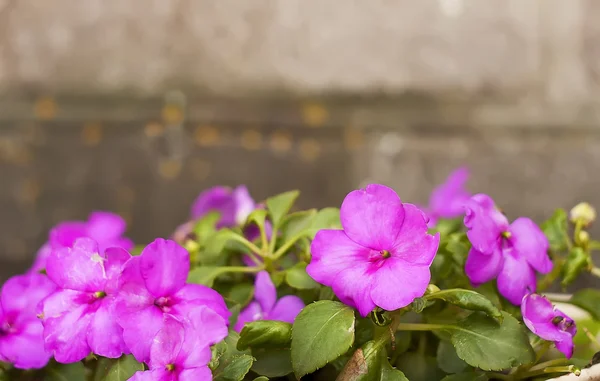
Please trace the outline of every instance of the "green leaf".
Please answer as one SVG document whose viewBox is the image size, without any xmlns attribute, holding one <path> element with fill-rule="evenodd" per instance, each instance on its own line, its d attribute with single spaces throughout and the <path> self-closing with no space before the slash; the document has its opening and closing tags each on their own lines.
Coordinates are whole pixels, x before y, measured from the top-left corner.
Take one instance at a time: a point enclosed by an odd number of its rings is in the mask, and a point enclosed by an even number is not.
<svg viewBox="0 0 600 381">
<path fill-rule="evenodd" d="M 200 218 L 195 224 L 193 230 L 194 233 L 198 242 L 204 242 L 217 231 L 216 226 L 221 216 L 219 212 L 215 211 L 211 211 L 205 215 Z"/>
<path fill-rule="evenodd" d="M 141 254 L 146 245 L 135 245 L 133 249 L 130 250 L 130 254 L 133 256 L 137 256 Z"/>
<path fill-rule="evenodd" d="M 248 304 L 251 300 L 254 292 L 254 288 L 253 284 L 249 283 L 239 283 L 234 285 L 233 285 L 227 294 L 227 299 L 236 304 L 239 304 L 244 306 Z"/>
<path fill-rule="evenodd" d="M 289 211 L 295 202 L 299 195 L 299 191 L 295 190 L 296 191 L 291 191 L 280 194 L 267 199 L 266 202 L 267 208 L 271 217 L 271 219 L 275 227 L 279 227 L 280 224 L 283 218 Z"/>
<path fill-rule="evenodd" d="M 382 344 L 375 341 L 369 341 L 360 348 L 355 351 L 338 376 L 336 381 L 408 381 L 404 374 L 399 370 L 392 368 L 388 361 L 385 349 Z"/>
<path fill-rule="evenodd" d="M 439 344 L 437 350 L 437 363 L 440 369 L 447 373 L 459 373 L 465 370 L 468 366 L 468 364 L 458 357 L 457 353 L 452 344 L 448 341 L 442 340 Z"/>
<path fill-rule="evenodd" d="M 484 296 L 472 290 L 458 289 L 451 289 L 449 290 L 443 290 L 424 296 L 423 299 L 430 300 L 442 300 L 468 310 L 479 311 L 485 312 L 487 314 L 492 317 L 500 323 L 502 322 L 503 316 L 499 309 L 488 299 Z"/>
<path fill-rule="evenodd" d="M 246 323 L 241 332 L 237 345 L 237 350 L 244 350 L 248 348 L 263 348 L 267 347 L 276 348 L 284 348 L 290 346 L 292 333 L 292 325 L 289 323 L 281 321 L 265 320 L 259 320 L 252 322 Z"/>
<path fill-rule="evenodd" d="M 557 209 L 551 217 L 543 223 L 541 225 L 541 229 L 549 240 L 550 248 L 554 251 L 566 250 L 567 246 L 568 233 L 567 214 L 564 209 Z"/>
<path fill-rule="evenodd" d="M 445 373 L 439 369 L 435 358 L 431 356 L 423 355 L 413 352 L 409 352 L 400 356 L 395 365 L 402 371 L 410 381 L 432 381 L 439 380 L 445 376 Z"/>
<path fill-rule="evenodd" d="M 252 356 L 249 355 L 249 351 L 241 351 L 237 350 L 237 343 L 239 339 L 239 335 L 234 331 L 230 329 L 228 335 L 223 342 L 219 343 L 211 348 L 213 352 L 213 357 L 210 364 L 213 371 L 213 381 L 241 381 L 249 371 L 254 360 Z"/>
<path fill-rule="evenodd" d="M 600 291 L 595 289 L 581 289 L 573 294 L 569 302 L 570 303 L 579 307 L 585 310 L 591 314 L 594 319 L 600 320 Z"/>
<path fill-rule="evenodd" d="M 261 349 L 252 350 L 253 355 L 256 359 L 252 367 L 252 371 L 263 376 L 272 377 L 281 377 L 289 374 L 293 372 L 291 360 L 291 353 L 289 348 L 277 349 L 272 348 L 268 349 L 261 348 Z"/>
<path fill-rule="evenodd" d="M 318 283 L 309 276 L 306 271 L 306 263 L 299 263 L 286 271 L 286 280 L 287 284 L 294 288 L 299 289 L 313 289 L 317 288 L 321 285 Z"/>
<path fill-rule="evenodd" d="M 489 379 L 486 374 L 482 373 L 477 373 L 473 371 L 474 372 L 468 372 L 450 375 L 447 376 L 442 379 L 442 381 L 488 381 Z"/>
<path fill-rule="evenodd" d="M 260 228 L 264 228 L 265 222 L 268 212 L 264 209 L 256 209 L 250 213 L 247 218 L 246 223 L 248 225 L 254 223 Z"/>
<path fill-rule="evenodd" d="M 222 254 L 228 241 L 229 241 L 234 237 L 240 235 L 235 232 L 228 229 L 221 229 L 211 236 L 207 237 L 200 251 L 201 259 L 202 263 L 209 264 L 213 264 L 216 259 Z"/>
<path fill-rule="evenodd" d="M 77 363 L 63 364 L 54 363 L 51 365 L 46 367 L 44 370 L 46 374 L 44 378 L 45 381 L 86 381 L 87 377 L 87 371 L 85 367 L 82 362 L 75 362 Z"/>
<path fill-rule="evenodd" d="M 314 218 L 311 225 L 310 230 L 310 238 L 314 238 L 314 237 L 319 230 L 326 229 L 341 229 L 340 212 L 338 208 L 329 207 L 320 210 Z"/>
<path fill-rule="evenodd" d="M 501 325 L 482 314 L 475 312 L 455 326 L 450 339 L 456 350 L 458 356 L 470 365 L 485 370 L 500 370 L 534 362 L 535 354 L 529 342 L 526 332 L 516 319 L 507 313 L 503 312 L 504 318 Z"/>
<path fill-rule="evenodd" d="M 312 223 L 314 218 L 317 214 L 317 209 L 311 209 L 311 210 L 295 212 L 288 215 L 283 219 L 280 230 L 281 234 L 282 242 L 286 242 L 293 237 L 304 232 L 308 235 Z"/>
<path fill-rule="evenodd" d="M 135 372 L 144 370 L 143 364 L 137 362 L 133 356 L 127 355 L 117 359 L 99 358 L 97 366 L 94 381 L 125 381 L 132 377 Z"/>
<path fill-rule="evenodd" d="M 205 285 L 209 287 L 212 287 L 215 279 L 223 272 L 224 267 L 206 266 L 201 266 L 192 269 L 188 274 L 187 283 L 200 284 Z"/>
<path fill-rule="evenodd" d="M 323 286 L 322 285 L 319 291 L 319 295 L 318 299 L 321 300 L 333 300 L 335 297 L 335 295 L 331 287 Z"/>
<path fill-rule="evenodd" d="M 355 318 L 353 309 L 341 303 L 332 301 L 318 301 L 305 307 L 296 318 L 292 328 L 292 338 L 291 351 L 292 363 L 295 375 L 299 378 L 320 368 L 342 355 L 350 348 L 354 341 L 354 326 Z"/>
<path fill-rule="evenodd" d="M 260 376 L 256 378 L 252 381 L 269 381 L 269 378 L 264 376 Z"/>
<path fill-rule="evenodd" d="M 562 270 L 563 274 L 563 278 L 561 282 L 561 286 L 565 287 L 572 283 L 578 276 L 579 274 L 590 266 L 591 260 L 589 254 L 585 252 L 586 251 L 579 247 L 573 247 L 570 251 Z"/>
</svg>

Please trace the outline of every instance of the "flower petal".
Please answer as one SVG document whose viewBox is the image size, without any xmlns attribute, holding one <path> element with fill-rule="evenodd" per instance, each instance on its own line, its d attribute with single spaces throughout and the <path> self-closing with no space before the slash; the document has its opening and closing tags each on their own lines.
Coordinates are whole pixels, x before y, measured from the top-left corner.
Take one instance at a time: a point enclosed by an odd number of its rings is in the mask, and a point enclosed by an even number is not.
<svg viewBox="0 0 600 381">
<path fill-rule="evenodd" d="M 92 239 L 83 237 L 76 239 L 72 247 L 55 248 L 47 260 L 46 271 L 49 278 L 62 288 L 90 292 L 103 291 L 106 280 L 104 264 L 105 258 L 99 254 L 97 243 Z"/>
<path fill-rule="evenodd" d="M 215 211 L 220 213 L 220 219 L 217 228 L 228 227 L 232 227 L 236 225 L 236 204 L 230 188 L 221 186 L 217 186 L 206 190 L 199 195 L 192 205 L 192 218 L 197 219 L 202 217 L 210 212 Z"/>
<path fill-rule="evenodd" d="M 392 255 L 405 261 L 410 263 L 430 266 L 437 252 L 440 238 L 438 233 L 435 235 L 428 234 L 427 217 L 415 206 L 411 204 L 404 204 L 405 218 L 393 246 L 390 250 Z"/>
<path fill-rule="evenodd" d="M 50 243 L 46 242 L 37 252 L 34 262 L 32 266 L 28 272 L 32 273 L 33 272 L 38 273 L 45 269 L 47 258 L 51 255 L 52 249 Z"/>
<path fill-rule="evenodd" d="M 67 289 L 65 290 L 58 290 L 47 297 L 40 303 L 42 315 L 44 319 L 49 318 L 55 318 L 65 313 L 76 309 L 80 306 L 89 304 L 93 301 L 93 297 L 88 293 Z"/>
<path fill-rule="evenodd" d="M 193 368 L 207 365 L 210 361 L 212 356 L 210 346 L 211 345 L 221 341 L 228 335 L 227 322 L 221 317 L 213 311 L 207 308 L 195 309 L 193 314 L 190 318 L 187 324 L 184 325 L 185 331 L 185 339 L 183 345 L 176 362 L 180 367 L 187 368 Z"/>
<path fill-rule="evenodd" d="M 31 274 L 13 276 L 5 282 L 2 288 L 0 299 L 0 304 L 5 313 L 15 312 L 26 313 L 34 316 L 37 312 L 36 308 L 40 301 L 56 290 L 56 285 L 45 276 L 37 273 L 29 273 Z"/>
<path fill-rule="evenodd" d="M 535 334 L 544 340 L 555 341 L 564 339 L 563 331 L 556 325 L 552 323 L 553 318 L 556 316 L 553 305 L 549 300 L 542 296 L 537 294 L 529 294 L 524 297 L 521 306 L 524 324 Z"/>
<path fill-rule="evenodd" d="M 123 340 L 137 361 L 142 362 L 146 362 L 150 360 L 150 352 L 152 343 L 154 338 L 163 325 L 163 313 L 156 307 L 152 305 L 136 312 L 127 314 L 125 317 L 121 317 L 118 322 L 123 329 Z"/>
<path fill-rule="evenodd" d="M 182 247 L 172 240 L 165 240 L 159 238 L 144 248 L 140 256 L 140 273 L 146 284 L 147 289 L 156 297 L 168 296 L 175 293 L 185 285 L 190 266 L 189 253 Z"/>
<path fill-rule="evenodd" d="M 43 331 L 42 323 L 36 317 L 26 322 L 20 328 L 21 333 L 3 336 L 0 340 L 0 356 L 5 362 L 9 362 L 15 367 L 21 369 L 43 368 L 49 361 L 51 354 L 45 350 L 44 346 Z"/>
<path fill-rule="evenodd" d="M 212 374 L 210 370 L 207 366 L 203 366 L 203 367 L 187 369 L 184 370 L 179 374 L 178 381 L 208 381 L 212 380 Z"/>
<path fill-rule="evenodd" d="M 574 348 L 573 337 L 565 332 L 563 332 L 563 339 L 555 342 L 556 348 L 565 355 L 565 357 L 569 359 L 572 357 Z"/>
<path fill-rule="evenodd" d="M 223 298 L 218 292 L 206 286 L 197 284 L 187 284 L 176 293 L 173 297 L 177 302 L 176 309 L 185 316 L 184 311 L 189 307 L 187 306 L 194 307 L 200 305 L 206 306 L 214 311 L 224 319 L 227 320 L 231 314 L 227 307 Z"/>
<path fill-rule="evenodd" d="M 452 172 L 448 177 L 445 182 L 436 188 L 432 193 L 430 199 L 430 207 L 432 212 L 436 217 L 447 218 L 454 218 L 459 217 L 465 213 L 464 205 L 472 195 L 463 188 L 469 177 L 469 172 L 467 168 L 461 167 Z"/>
<path fill-rule="evenodd" d="M 343 230 L 331 230 L 325 229 L 318 232 L 311 244 L 311 260 L 306 269 L 307 273 L 319 283 L 329 286 L 333 284 L 337 274 L 343 271 L 357 263 L 368 263 L 368 257 L 370 249 L 359 245 L 348 238 Z"/>
<path fill-rule="evenodd" d="M 150 356 L 150 367 L 154 369 L 157 368 L 164 367 L 169 364 L 174 365 L 183 345 L 184 335 L 184 328 L 183 324 L 171 316 L 166 314 L 163 320 L 163 325 L 154 338 L 151 345 Z"/>
<path fill-rule="evenodd" d="M 371 297 L 371 289 L 373 284 L 372 280 L 371 267 L 369 263 L 359 262 L 350 267 L 345 269 L 338 273 L 331 287 L 337 297 L 344 303 L 350 306 L 357 308 L 360 314 L 364 317 L 376 307 Z"/>
<path fill-rule="evenodd" d="M 464 219 L 464 225 L 468 228 L 467 235 L 474 248 L 481 253 L 488 254 L 498 250 L 500 244 L 501 234 L 508 230 L 508 222 L 506 218 L 496 207 L 493 200 L 488 196 L 484 194 L 477 194 L 472 197 L 465 203 L 466 213 Z"/>
<path fill-rule="evenodd" d="M 116 293 L 119 287 L 119 280 L 125 264 L 131 257 L 131 256 L 125 249 L 116 247 L 106 249 L 105 256 L 106 260 L 104 264 L 106 275 L 106 282 L 104 290 L 107 294 L 112 294 Z"/>
<path fill-rule="evenodd" d="M 90 214 L 88 218 L 87 229 L 87 235 L 99 242 L 109 242 L 117 239 L 126 231 L 126 221 L 120 216 L 114 213 L 99 211 L 95 211 Z"/>
<path fill-rule="evenodd" d="M 69 309 L 64 313 L 56 317 L 45 317 L 43 321 L 45 346 L 46 350 L 52 352 L 57 362 L 64 363 L 79 362 L 92 352 L 88 344 L 87 339 L 88 330 L 92 315 L 89 311 L 89 304 L 82 304 L 73 309 Z"/>
<path fill-rule="evenodd" d="M 511 234 L 509 241 L 518 255 L 524 257 L 534 269 L 538 272 L 545 274 L 552 270 L 553 264 L 548 255 L 549 241 L 541 230 L 531 219 L 522 217 L 517 219 L 510 225 L 509 230 Z"/>
<path fill-rule="evenodd" d="M 267 313 L 272 310 L 275 304 L 277 296 L 276 293 L 276 289 L 270 277 L 268 272 L 262 271 L 256 275 L 255 284 L 254 299 L 259 302 L 263 311 Z"/>
<path fill-rule="evenodd" d="M 386 310 L 392 311 L 410 304 L 414 299 L 423 295 L 430 281 L 430 271 L 428 266 L 415 265 L 394 257 L 390 257 L 384 261 L 383 265 L 372 275 L 372 285 L 370 295 L 374 303 L 378 306 Z"/>
<path fill-rule="evenodd" d="M 67 247 L 71 247 L 76 239 L 87 236 L 87 224 L 82 221 L 67 221 L 59 224 L 52 229 L 49 234 L 49 241 L 52 247 L 52 248 Z"/>
<path fill-rule="evenodd" d="M 135 373 L 132 377 L 127 380 L 129 381 L 178 381 L 180 380 L 174 372 L 170 372 L 163 368 L 160 368 L 152 370 L 144 371 L 139 371 Z"/>
<path fill-rule="evenodd" d="M 305 306 L 304 302 L 299 297 L 292 295 L 287 295 L 278 300 L 274 308 L 267 314 L 266 319 L 271 320 L 275 320 L 284 321 L 289 323 L 293 323 L 296 317 L 299 313 Z"/>
<path fill-rule="evenodd" d="M 343 201 L 340 211 L 341 223 L 346 234 L 353 241 L 363 246 L 378 250 L 389 250 L 395 241 L 404 221 L 405 213 L 402 202 L 396 192 L 390 188 L 379 184 L 370 184 L 366 188 L 350 192 Z"/>
<path fill-rule="evenodd" d="M 263 311 L 258 302 L 252 301 L 247 307 L 242 310 L 238 316 L 238 318 L 234 328 L 237 332 L 241 332 L 241 331 L 246 323 L 262 319 L 263 317 Z"/>
<path fill-rule="evenodd" d="M 510 251 L 504 255 L 504 263 L 497 280 L 498 292 L 514 305 L 520 305 L 525 295 L 536 291 L 536 279 L 534 270 L 524 258 L 516 258 Z"/>
<path fill-rule="evenodd" d="M 475 287 L 492 280 L 496 278 L 500 272 L 501 269 L 504 262 L 502 254 L 499 252 L 495 252 L 491 254 L 484 254 L 471 247 L 465 265 L 465 272 L 471 282 Z"/>
<path fill-rule="evenodd" d="M 112 358 L 117 358 L 128 351 L 127 347 L 123 339 L 123 328 L 117 323 L 114 311 L 114 298 L 109 296 L 100 301 L 100 307 L 96 311 L 91 321 L 87 337 L 89 346 L 95 354 L 105 357 Z"/>
</svg>

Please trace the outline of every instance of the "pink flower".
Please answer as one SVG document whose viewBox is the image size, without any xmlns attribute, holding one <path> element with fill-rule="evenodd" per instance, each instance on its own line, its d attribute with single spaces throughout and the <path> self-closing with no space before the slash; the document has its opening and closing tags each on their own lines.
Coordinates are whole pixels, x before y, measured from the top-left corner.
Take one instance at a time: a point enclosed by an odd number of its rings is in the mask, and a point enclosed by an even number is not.
<svg viewBox="0 0 600 381">
<path fill-rule="evenodd" d="M 283 297 L 277 301 L 276 289 L 269 275 L 266 271 L 262 271 L 257 274 L 255 282 L 255 300 L 250 303 L 240 314 L 234 329 L 240 333 L 245 323 L 260 320 L 277 320 L 292 323 L 297 315 L 305 306 L 303 302 L 299 297 L 292 295 L 288 295 Z"/>
<path fill-rule="evenodd" d="M 126 222 L 118 215 L 108 212 L 98 212 L 91 213 L 87 221 L 66 221 L 59 224 L 50 231 L 49 237 L 49 241 L 42 246 L 38 252 L 34 263 L 30 271 L 33 272 L 38 272 L 44 269 L 46 265 L 46 261 L 53 248 L 70 247 L 74 244 L 75 240 L 82 237 L 87 237 L 91 238 L 97 242 L 99 247 L 99 251 L 102 252 L 109 247 L 120 247 L 126 250 L 130 250 L 134 245 L 131 240 L 123 236 L 126 229 Z"/>
<path fill-rule="evenodd" d="M 197 309 L 206 308 L 206 313 L 211 314 L 214 324 L 220 329 L 210 329 L 207 341 L 213 344 L 223 339 L 227 334 L 227 320 L 230 314 L 221 295 L 206 286 L 195 284 L 185 284 L 190 267 L 189 253 L 174 241 L 161 239 L 157 239 L 145 247 L 140 256 L 134 257 L 125 264 L 119 283 L 119 289 L 116 308 L 117 320 L 124 330 L 123 337 L 127 346 L 138 361 L 143 362 L 149 361 L 152 341 L 163 326 L 165 314 L 170 314 L 183 321 Z"/>
<path fill-rule="evenodd" d="M 246 186 L 241 185 L 234 189 L 222 186 L 219 186 L 208 189 L 201 193 L 194 202 L 192 208 L 192 218 L 197 219 L 212 211 L 216 211 L 220 213 L 220 218 L 217 228 L 226 227 L 232 227 L 242 225 L 248 216 L 257 206 L 251 197 Z"/>
<path fill-rule="evenodd" d="M 467 235 L 472 245 L 465 266 L 465 271 L 471 282 L 476 286 L 496 278 L 499 293 L 515 305 L 519 305 L 526 294 L 536 290 L 536 276 L 534 272 L 547 273 L 552 270 L 553 264 L 547 255 L 548 241 L 543 233 L 531 219 L 520 217 L 510 224 L 506 218 L 496 207 L 492 199 L 484 194 L 476 194 L 466 204 L 466 214 L 463 222 L 468 229 Z"/>
<path fill-rule="evenodd" d="M 394 190 L 382 185 L 369 185 L 364 189 L 353 191 L 347 195 L 342 205 L 340 214 L 343 230 L 320 230 L 311 244 L 312 261 L 307 267 L 308 274 L 317 281 L 332 288 L 339 299 L 348 305 L 356 307 L 361 315 L 365 316 L 377 306 L 387 310 L 394 310 L 407 306 L 416 298 L 423 295 L 430 280 L 430 266 L 439 246 L 439 233 L 434 236 L 427 234 L 427 218 L 415 205 L 403 204 Z"/>
<path fill-rule="evenodd" d="M 430 220 L 428 225 L 432 227 L 436 225 L 438 219 L 443 218 L 456 218 L 464 215 L 464 205 L 472 195 L 463 187 L 469 178 L 469 170 L 465 167 L 461 167 L 452 172 L 448 177 L 445 182 L 436 188 L 431 194 L 429 202 L 429 206 L 425 211 Z"/>
<path fill-rule="evenodd" d="M 555 342 L 556 348 L 564 354 L 567 358 L 571 358 L 573 351 L 573 338 L 577 331 L 574 321 L 562 312 L 554 307 L 550 301 L 541 295 L 533 294 L 527 294 L 523 299 L 521 307 L 524 323 L 531 331 L 542 339 Z"/>
<path fill-rule="evenodd" d="M 55 286 L 46 276 L 35 273 L 15 276 L 5 282 L 0 293 L 0 361 L 12 363 L 17 368 L 24 369 L 44 367 L 52 355 L 44 349 L 43 328 L 41 321 L 36 315 L 37 306 L 40 301 L 55 290 Z"/>
<path fill-rule="evenodd" d="M 47 261 L 46 268 L 48 277 L 60 288 L 42 301 L 45 348 L 52 352 L 58 362 L 67 363 L 80 361 L 92 352 L 105 357 L 116 358 L 128 352 L 122 337 L 122 329 L 116 322 L 114 311 L 115 295 L 122 266 L 130 257 L 126 250 L 119 248 L 110 248 L 101 253 L 95 240 L 83 237 L 76 240 L 71 247 L 64 247 L 53 250 Z"/>
<path fill-rule="evenodd" d="M 149 371 L 137 371 L 129 380 L 134 381 L 206 381 L 212 380 L 212 374 L 207 365 L 211 359 L 211 351 L 205 335 L 201 334 L 210 328 L 211 318 L 200 314 L 188 321 L 180 321 L 170 314 L 165 314 L 162 326 L 152 341 L 149 358 Z"/>
</svg>

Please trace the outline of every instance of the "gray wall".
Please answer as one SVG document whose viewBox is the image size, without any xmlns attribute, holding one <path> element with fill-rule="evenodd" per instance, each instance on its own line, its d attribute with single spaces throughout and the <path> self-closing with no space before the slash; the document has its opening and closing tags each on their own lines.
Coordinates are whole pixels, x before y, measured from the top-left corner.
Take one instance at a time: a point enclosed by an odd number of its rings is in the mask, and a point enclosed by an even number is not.
<svg viewBox="0 0 600 381">
<path fill-rule="evenodd" d="M 308 1 L 294 0 L 216 1 L 84 0 L 0 0 L 0 277 L 25 268 L 50 227 L 62 219 L 84 218 L 91 209 L 111 209 L 123 214 L 131 223 L 131 236 L 141 243 L 166 234 L 186 217 L 189 204 L 200 190 L 212 185 L 246 183 L 258 199 L 290 188 L 302 189 L 301 207 L 338 205 L 347 191 L 369 182 L 383 182 L 395 187 L 406 202 L 425 202 L 432 187 L 457 165 L 468 164 L 473 172 L 470 189 L 491 193 L 511 216 L 528 215 L 541 221 L 557 206 L 568 207 L 583 199 L 599 205 L 600 141 L 599 75 L 600 71 L 600 3 L 592 0 L 439 0 Z"/>
</svg>

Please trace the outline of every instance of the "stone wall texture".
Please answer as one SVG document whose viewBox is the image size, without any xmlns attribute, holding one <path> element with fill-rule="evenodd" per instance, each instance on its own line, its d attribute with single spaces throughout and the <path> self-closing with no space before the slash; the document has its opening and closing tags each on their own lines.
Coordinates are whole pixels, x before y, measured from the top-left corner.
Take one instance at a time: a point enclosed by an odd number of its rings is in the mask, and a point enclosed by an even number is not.
<svg viewBox="0 0 600 381">
<path fill-rule="evenodd" d="M 257 199 L 295 187 L 302 191 L 301 207 L 338 205 L 348 191 L 369 182 L 383 182 L 396 188 L 405 201 L 425 203 L 432 187 L 460 164 L 472 169 L 471 190 L 491 193 L 512 218 L 524 214 L 540 220 L 551 215 L 553 206 L 568 208 L 583 199 L 600 206 L 600 2 L 593 0 L 346 0 L 77 0 L 0 0 L 0 279 L 26 267 L 52 225 L 64 219 L 83 219 L 93 209 L 109 209 L 123 214 L 130 223 L 130 235 L 140 243 L 168 234 L 187 217 L 188 206 L 200 190 L 212 185 L 246 183 Z"/>
</svg>

